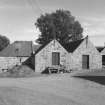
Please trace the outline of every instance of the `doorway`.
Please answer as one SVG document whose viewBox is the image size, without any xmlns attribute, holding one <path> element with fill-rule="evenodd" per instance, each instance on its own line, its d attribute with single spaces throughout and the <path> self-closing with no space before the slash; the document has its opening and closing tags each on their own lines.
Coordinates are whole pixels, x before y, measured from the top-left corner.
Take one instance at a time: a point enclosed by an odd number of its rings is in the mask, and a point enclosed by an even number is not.
<svg viewBox="0 0 105 105">
<path fill-rule="evenodd" d="M 52 52 L 52 65 L 60 65 L 60 53 L 58 52 Z"/>
<path fill-rule="evenodd" d="M 89 69 L 89 55 L 82 55 L 82 68 L 85 69 Z"/>
</svg>

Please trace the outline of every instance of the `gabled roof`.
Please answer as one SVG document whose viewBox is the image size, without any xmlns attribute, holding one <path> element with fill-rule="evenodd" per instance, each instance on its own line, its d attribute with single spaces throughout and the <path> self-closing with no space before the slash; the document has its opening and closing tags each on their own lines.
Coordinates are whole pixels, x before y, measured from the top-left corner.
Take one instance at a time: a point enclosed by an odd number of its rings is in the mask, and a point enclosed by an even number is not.
<svg viewBox="0 0 105 105">
<path fill-rule="evenodd" d="M 84 39 L 79 39 L 81 40 L 73 41 L 72 41 L 68 43 L 63 45 L 64 47 L 67 51 L 72 53 L 73 52 L 74 52 L 77 47 L 82 43 Z"/>
<path fill-rule="evenodd" d="M 36 54 L 47 45 L 53 40 L 49 40 L 49 41 L 42 45 L 39 45 L 38 49 L 35 51 L 35 55 Z"/>
<path fill-rule="evenodd" d="M 32 52 L 33 52 L 32 41 L 15 41 L 15 42 L 7 46 L 4 50 L 0 52 L 0 56 L 5 57 L 18 57 L 16 56 L 26 57 L 31 56 Z M 34 49 L 36 50 L 35 47 Z M 37 46 L 37 45 L 36 44 L 36 46 Z"/>
<path fill-rule="evenodd" d="M 72 51 L 73 53 L 75 49 L 81 44 L 84 39 L 79 39 L 81 40 L 73 41 L 72 41 L 66 44 L 62 44 L 58 41 L 67 51 L 72 53 Z M 35 53 L 36 54 L 47 45 L 49 44 L 47 43 L 49 43 L 53 40 L 49 40 L 51 41 L 47 42 L 43 45 L 38 48 Z"/>
<path fill-rule="evenodd" d="M 105 47 L 96 47 L 96 48 L 100 53 Z"/>
</svg>

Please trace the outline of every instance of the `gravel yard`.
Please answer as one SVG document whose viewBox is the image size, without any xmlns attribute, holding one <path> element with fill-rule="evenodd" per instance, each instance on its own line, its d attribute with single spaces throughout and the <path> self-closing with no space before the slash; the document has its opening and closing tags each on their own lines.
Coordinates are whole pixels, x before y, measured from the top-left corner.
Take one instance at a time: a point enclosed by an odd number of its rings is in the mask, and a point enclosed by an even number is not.
<svg viewBox="0 0 105 105">
<path fill-rule="evenodd" d="M 69 73 L 67 74 L 58 74 L 46 75 L 41 77 L 23 78 L 0 78 L 0 105 L 104 105 L 105 103 L 105 86 L 91 81 L 79 78 L 71 77 Z"/>
</svg>

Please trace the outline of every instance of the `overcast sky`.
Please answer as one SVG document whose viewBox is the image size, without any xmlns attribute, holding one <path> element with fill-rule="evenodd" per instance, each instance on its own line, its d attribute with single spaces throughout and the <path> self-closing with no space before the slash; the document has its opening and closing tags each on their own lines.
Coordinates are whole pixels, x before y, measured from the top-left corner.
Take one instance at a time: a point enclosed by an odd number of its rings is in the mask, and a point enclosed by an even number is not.
<svg viewBox="0 0 105 105">
<path fill-rule="evenodd" d="M 11 42 L 15 41 L 16 40 L 34 40 L 37 38 L 38 34 L 39 33 L 34 24 L 36 20 L 42 13 L 55 11 L 57 9 L 62 8 L 60 9 L 70 10 L 72 15 L 76 17 L 77 21 L 78 19 L 84 29 L 84 36 L 89 35 L 91 41 L 96 45 L 104 45 L 105 39 L 105 0 L 0 0 L 0 34 L 4 35 L 10 38 Z"/>
</svg>

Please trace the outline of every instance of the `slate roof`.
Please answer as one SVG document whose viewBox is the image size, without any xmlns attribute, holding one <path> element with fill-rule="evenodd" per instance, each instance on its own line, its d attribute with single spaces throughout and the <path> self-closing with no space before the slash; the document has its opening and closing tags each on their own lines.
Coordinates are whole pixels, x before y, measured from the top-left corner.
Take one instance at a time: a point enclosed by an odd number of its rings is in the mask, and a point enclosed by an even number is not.
<svg viewBox="0 0 105 105">
<path fill-rule="evenodd" d="M 66 44 L 62 44 L 58 41 L 67 51 L 73 53 L 71 52 L 75 52 L 74 51 L 81 43 L 84 39 L 80 39 L 82 40 L 73 41 Z M 53 40 L 50 40 L 50 41 L 39 47 L 37 51 L 36 49 L 35 55 L 36 54 L 42 49 L 49 43 Z"/>
<path fill-rule="evenodd" d="M 63 45 L 64 48 L 70 53 L 70 52 L 73 53 L 74 52 L 77 47 L 78 49 L 78 46 L 82 43 L 84 39 L 79 39 L 81 40 L 73 41 L 72 41 L 68 43 Z"/>
<path fill-rule="evenodd" d="M 36 44 L 33 49 L 32 45 L 32 41 L 15 41 L 15 42 L 7 46 L 4 50 L 0 52 L 0 56 L 5 57 L 17 57 L 18 56 L 23 57 L 27 57 L 31 56 L 31 55 L 33 51 L 34 50 L 32 49 L 37 50 L 38 46 Z M 37 47 L 37 48 L 36 49 L 36 47 Z"/>
<path fill-rule="evenodd" d="M 99 52 L 101 52 L 105 47 L 96 47 Z"/>
<path fill-rule="evenodd" d="M 40 45 L 34 45 L 33 48 L 34 52 L 38 52 L 36 51 L 42 46 Z"/>
<path fill-rule="evenodd" d="M 4 50 L 0 52 L 0 56 L 3 57 L 17 57 L 18 56 L 23 57 L 27 57 L 31 56 L 31 55 L 34 49 L 35 55 L 37 53 L 42 49 L 49 43 L 53 40 L 49 40 L 51 41 L 45 43 L 45 44 L 41 46 L 42 45 L 33 45 L 32 47 L 32 41 L 16 41 L 13 43 L 7 46 Z M 80 39 L 82 40 L 73 41 L 69 43 L 65 44 L 65 45 L 60 43 L 67 51 L 73 53 L 71 52 L 75 52 L 74 51 L 81 43 L 84 39 Z"/>
</svg>

